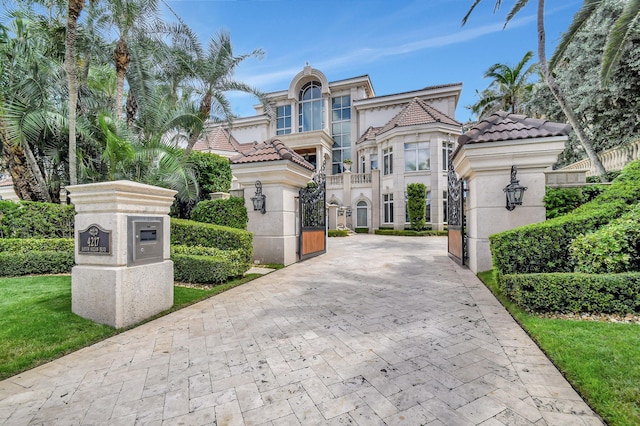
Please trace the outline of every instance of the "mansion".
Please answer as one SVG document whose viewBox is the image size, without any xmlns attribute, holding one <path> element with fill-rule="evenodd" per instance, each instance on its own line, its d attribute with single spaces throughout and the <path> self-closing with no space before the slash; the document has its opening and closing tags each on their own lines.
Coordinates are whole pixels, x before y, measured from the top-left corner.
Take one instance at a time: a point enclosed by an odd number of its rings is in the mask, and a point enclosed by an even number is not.
<svg viewBox="0 0 640 426">
<path fill-rule="evenodd" d="M 462 88 L 462 83 L 439 85 L 397 94 L 377 96 L 367 75 L 338 81 L 329 81 L 322 72 L 307 65 L 291 81 L 287 89 L 266 94 L 272 109 L 268 114 L 260 104 L 254 116 L 236 118 L 230 131 L 225 124 L 212 124 L 193 148 L 231 158 L 249 151 L 260 142 L 277 139 L 320 170 L 324 166 L 327 179 L 328 229 L 343 228 L 372 232 L 379 228 L 403 229 L 408 226 L 406 187 L 411 183 L 424 183 L 427 188 L 427 222 L 433 229 L 442 230 L 447 224 L 447 178 L 448 158 L 462 130 L 462 125 L 453 118 Z"/>
</svg>

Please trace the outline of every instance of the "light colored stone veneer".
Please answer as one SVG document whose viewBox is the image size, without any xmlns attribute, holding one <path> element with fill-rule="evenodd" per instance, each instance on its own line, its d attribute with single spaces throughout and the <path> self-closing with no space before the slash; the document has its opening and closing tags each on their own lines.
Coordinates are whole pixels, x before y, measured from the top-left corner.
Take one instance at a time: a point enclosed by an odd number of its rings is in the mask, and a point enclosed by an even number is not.
<svg viewBox="0 0 640 426">
<path fill-rule="evenodd" d="M 72 270 L 72 311 L 83 317 L 118 328 L 130 326 L 173 306 L 173 262 L 169 259 L 170 223 L 168 214 L 176 191 L 127 181 L 116 181 L 67 187 L 77 212 L 75 220 L 75 253 L 76 265 Z M 131 216 L 163 220 L 162 256 L 157 262 L 140 265 L 128 266 L 130 240 L 135 238 L 129 231 L 127 222 Z M 110 255 L 83 254 L 79 250 L 79 233 L 92 225 L 97 225 L 103 229 L 111 232 Z"/>
</svg>

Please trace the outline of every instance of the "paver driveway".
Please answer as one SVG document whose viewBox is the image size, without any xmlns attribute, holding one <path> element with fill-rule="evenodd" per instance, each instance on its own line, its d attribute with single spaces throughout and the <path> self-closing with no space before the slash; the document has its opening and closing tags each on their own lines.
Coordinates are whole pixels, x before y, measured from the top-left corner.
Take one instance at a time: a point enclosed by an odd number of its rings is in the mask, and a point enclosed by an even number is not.
<svg viewBox="0 0 640 426">
<path fill-rule="evenodd" d="M 13 425 L 38 424 L 132 425 L 136 424 L 299 425 L 334 424 L 387 425 L 594 425 L 602 423 L 474 275 L 447 259 L 445 238 L 408 238 L 361 235 L 329 240 L 328 254 L 280 270 L 213 298 L 141 326 L 0 383 L 0 423 Z"/>
</svg>

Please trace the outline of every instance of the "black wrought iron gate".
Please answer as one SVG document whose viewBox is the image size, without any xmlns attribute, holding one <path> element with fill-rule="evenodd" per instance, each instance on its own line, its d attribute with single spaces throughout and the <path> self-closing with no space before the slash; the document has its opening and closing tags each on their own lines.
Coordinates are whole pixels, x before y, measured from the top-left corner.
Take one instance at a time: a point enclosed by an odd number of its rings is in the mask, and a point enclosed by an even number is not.
<svg viewBox="0 0 640 426">
<path fill-rule="evenodd" d="M 326 178 L 324 165 L 321 170 L 315 175 L 312 181 L 305 188 L 301 188 L 299 192 L 299 210 L 300 214 L 299 221 L 300 225 L 299 242 L 299 258 L 302 260 L 322 254 L 326 252 Z"/>
<path fill-rule="evenodd" d="M 450 257 L 459 264 L 464 265 L 466 260 L 466 236 L 465 223 L 464 200 L 464 181 L 457 178 L 450 161 L 448 173 L 448 198 L 447 202 L 448 216 L 448 252 Z"/>
</svg>

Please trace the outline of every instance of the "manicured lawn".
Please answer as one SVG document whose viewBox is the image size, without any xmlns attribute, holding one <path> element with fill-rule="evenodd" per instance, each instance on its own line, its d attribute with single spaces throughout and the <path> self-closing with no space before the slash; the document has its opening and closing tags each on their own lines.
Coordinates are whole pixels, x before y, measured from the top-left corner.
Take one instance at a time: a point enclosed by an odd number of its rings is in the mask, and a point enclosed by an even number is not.
<svg viewBox="0 0 640 426">
<path fill-rule="evenodd" d="M 71 313 L 71 277 L 66 275 L 33 276 L 10 278 L 0 278 L 0 381 L 16 374 L 116 334 L 120 331 L 85 319 Z M 174 287 L 174 306 L 159 316 L 212 296 L 258 277 L 260 275 L 247 275 L 246 277 L 207 289 Z"/>
<path fill-rule="evenodd" d="M 491 271 L 479 274 L 481 278 L 522 326 L 532 337 L 593 409 L 611 426 L 623 426 L 640 425 L 640 325 L 634 324 L 569 320 L 543 318 L 523 311 L 500 294 Z"/>
</svg>

